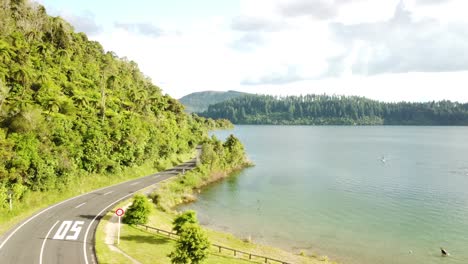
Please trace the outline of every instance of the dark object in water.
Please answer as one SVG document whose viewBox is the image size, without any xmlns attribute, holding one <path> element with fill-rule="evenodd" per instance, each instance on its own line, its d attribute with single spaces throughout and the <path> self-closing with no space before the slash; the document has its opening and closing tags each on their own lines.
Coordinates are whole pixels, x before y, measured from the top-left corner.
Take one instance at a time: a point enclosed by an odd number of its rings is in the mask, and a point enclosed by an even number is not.
<svg viewBox="0 0 468 264">
<path fill-rule="evenodd" d="M 440 249 L 441 251 L 442 256 L 448 256 L 449 254 L 445 249 L 441 247 Z"/>
</svg>

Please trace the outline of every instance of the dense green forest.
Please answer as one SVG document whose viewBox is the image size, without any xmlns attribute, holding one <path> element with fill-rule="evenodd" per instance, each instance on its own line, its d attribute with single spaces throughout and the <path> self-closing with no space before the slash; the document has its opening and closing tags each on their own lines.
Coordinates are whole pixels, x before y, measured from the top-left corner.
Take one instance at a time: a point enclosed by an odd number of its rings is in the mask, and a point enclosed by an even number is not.
<svg viewBox="0 0 468 264">
<path fill-rule="evenodd" d="M 0 0 L 0 208 L 6 205 L 7 190 L 13 190 L 13 199 L 20 200 L 26 192 L 66 188 L 72 177 L 85 177 L 95 173 L 116 174 L 124 168 L 140 165 L 145 162 L 158 161 L 176 153 L 188 153 L 206 137 L 208 129 L 231 125 L 225 121 L 217 122 L 193 115 L 185 114 L 183 105 L 167 95 L 163 95 L 160 88 L 156 86 L 138 68 L 137 63 L 116 56 L 113 52 L 106 52 L 98 42 L 90 41 L 84 33 L 76 33 L 71 25 L 59 17 L 48 16 L 44 7 L 36 3 L 24 0 Z"/>
<path fill-rule="evenodd" d="M 186 111 L 191 113 L 194 112 L 202 112 L 207 110 L 209 105 L 219 103 L 234 98 L 243 96 L 248 94 L 243 92 L 231 91 L 224 92 L 220 91 L 205 91 L 201 92 L 197 92 L 189 94 L 179 99 L 180 102 L 186 107 Z"/>
<path fill-rule="evenodd" d="M 208 110 L 200 114 L 203 116 L 213 118 L 226 118 L 237 124 L 268 124 L 291 125 L 464 125 L 468 125 L 468 103 L 463 104 L 449 101 L 414 103 L 407 102 L 387 103 L 354 96 L 349 97 L 341 96 L 314 95 L 279 97 L 261 95 L 250 95 L 236 98 L 209 106 Z"/>
</svg>

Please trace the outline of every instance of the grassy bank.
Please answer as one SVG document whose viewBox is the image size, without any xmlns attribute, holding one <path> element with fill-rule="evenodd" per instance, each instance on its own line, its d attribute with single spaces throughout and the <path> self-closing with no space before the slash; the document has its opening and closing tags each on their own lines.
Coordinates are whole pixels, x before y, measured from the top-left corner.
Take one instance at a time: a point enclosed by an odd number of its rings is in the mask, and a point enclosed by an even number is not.
<svg viewBox="0 0 468 264">
<path fill-rule="evenodd" d="M 0 235 L 1 235 L 19 222 L 38 211 L 60 201 L 97 189 L 133 179 L 145 176 L 158 171 L 166 169 L 189 159 L 194 156 L 194 152 L 184 154 L 174 155 L 167 159 L 160 161 L 156 164 L 153 162 L 148 162 L 140 166 L 125 169 L 120 174 L 108 175 L 97 174 L 84 177 L 73 177 L 67 186 L 60 190 L 53 190 L 46 192 L 27 192 L 20 203 L 14 203 L 12 212 L 8 208 L 0 209 Z"/>
<path fill-rule="evenodd" d="M 223 179 L 242 170 L 242 169 L 253 165 L 247 162 L 240 166 L 223 171 L 219 170 L 210 170 L 208 166 L 202 165 L 193 170 L 186 173 L 185 175 L 181 175 L 176 178 L 161 183 L 159 188 L 152 195 L 153 200 L 159 209 L 166 211 L 171 211 L 175 207 L 184 203 L 192 202 L 196 200 L 196 194 L 200 191 L 200 189 L 209 184 Z"/>
<path fill-rule="evenodd" d="M 121 236 L 121 242 L 118 248 L 138 261 L 144 264 L 154 263 L 167 264 L 171 263 L 168 255 L 174 248 L 175 244 L 175 240 L 171 239 L 166 236 L 150 232 L 140 228 L 126 225 L 122 225 Z M 253 243 L 234 237 L 232 234 L 205 229 L 211 242 L 217 244 L 247 252 L 271 257 L 292 263 L 305 264 L 315 264 L 330 263 L 326 257 L 318 257 L 304 256 L 288 252 L 272 247 Z M 104 244 L 104 229 L 110 218 L 113 213 L 111 211 L 100 223 L 97 231 L 96 248 L 99 263 L 111 264 L 124 263 L 131 263 L 131 261 L 121 254 L 111 251 L 108 246 Z M 256 263 L 264 263 L 264 259 L 256 259 L 248 260 L 248 257 L 238 254 L 235 258 L 231 252 L 225 251 L 219 253 L 216 248 L 212 248 L 205 264 Z M 166 230 L 171 230 L 173 220 L 176 216 L 176 212 L 164 212 L 159 210 L 155 210 L 150 217 L 148 225 Z"/>
<path fill-rule="evenodd" d="M 253 165 L 247 158 L 243 146 L 238 139 L 231 135 L 223 143 L 214 137 L 202 145 L 202 152 L 200 158 L 200 162 L 196 168 L 184 174 L 177 177 L 161 183 L 159 188 L 152 195 L 153 201 L 159 209 L 166 211 L 171 210 L 176 206 L 185 203 L 194 201 L 196 197 L 194 193 L 199 192 L 201 188 L 211 183 L 218 181 L 231 175 L 236 172 Z"/>
</svg>

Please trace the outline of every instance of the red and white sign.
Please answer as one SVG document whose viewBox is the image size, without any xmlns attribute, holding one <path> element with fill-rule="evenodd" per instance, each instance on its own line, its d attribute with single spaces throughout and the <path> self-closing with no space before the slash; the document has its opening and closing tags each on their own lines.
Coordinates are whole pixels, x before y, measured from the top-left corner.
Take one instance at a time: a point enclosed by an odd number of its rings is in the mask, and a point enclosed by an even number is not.
<svg viewBox="0 0 468 264">
<path fill-rule="evenodd" d="M 115 212 L 118 217 L 119 215 L 119 217 L 124 215 L 125 211 L 121 208 L 118 208 Z"/>
</svg>

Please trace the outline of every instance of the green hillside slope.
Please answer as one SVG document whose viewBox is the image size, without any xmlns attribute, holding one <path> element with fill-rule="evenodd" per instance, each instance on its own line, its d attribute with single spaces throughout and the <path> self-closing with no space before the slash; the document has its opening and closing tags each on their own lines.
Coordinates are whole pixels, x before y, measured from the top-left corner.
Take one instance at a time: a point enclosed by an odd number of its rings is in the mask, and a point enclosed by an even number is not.
<svg viewBox="0 0 468 264">
<path fill-rule="evenodd" d="M 90 41 L 84 33 L 75 33 L 71 25 L 59 17 L 48 16 L 44 7 L 38 4 L 23 0 L 0 0 L 0 209 L 7 207 L 7 191 L 12 189 L 15 202 L 20 201 L 26 192 L 66 188 L 69 182 L 78 177 L 88 177 L 94 173 L 114 175 L 126 168 L 140 165 L 146 162 L 157 161 L 174 154 L 189 152 L 207 135 L 207 122 L 202 118 L 185 114 L 183 106 L 176 100 L 162 93 L 139 69 L 135 62 L 120 58 L 111 52 L 105 52 L 98 42 Z"/>
</svg>

